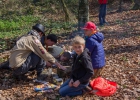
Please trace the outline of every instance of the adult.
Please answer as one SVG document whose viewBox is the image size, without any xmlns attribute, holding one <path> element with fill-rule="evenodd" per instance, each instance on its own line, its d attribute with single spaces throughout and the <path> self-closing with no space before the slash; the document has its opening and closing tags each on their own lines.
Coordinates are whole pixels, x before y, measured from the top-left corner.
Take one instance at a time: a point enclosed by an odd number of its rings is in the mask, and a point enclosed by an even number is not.
<svg viewBox="0 0 140 100">
<path fill-rule="evenodd" d="M 16 45 L 12 48 L 10 57 L 9 61 L 9 65 L 8 63 L 6 64 L 10 66 L 9 67 L 14 69 L 13 74 L 14 77 L 20 80 L 27 78 L 25 76 L 25 74 L 31 69 L 36 69 L 37 73 L 37 78 L 39 78 L 43 68 L 46 66 L 46 61 L 50 62 L 49 63 L 57 65 L 59 68 L 64 69 L 64 67 L 58 63 L 52 55 L 48 53 L 41 43 L 41 37 L 45 35 L 45 29 L 43 25 L 41 24 L 37 24 L 33 26 L 31 31 L 26 35 L 22 36 L 18 41 L 17 39 Z M 52 45 L 56 43 L 57 41 L 57 37 L 53 34 L 51 35 L 52 39 L 48 39 L 50 43 L 47 44 Z M 6 67 L 5 63 L 4 65 L 0 67 Z M 47 40 L 46 41 L 47 43 Z"/>
<path fill-rule="evenodd" d="M 99 4 L 100 4 L 99 13 L 99 23 L 101 26 L 105 24 L 106 22 L 105 18 L 106 16 L 106 10 L 107 0 L 98 0 Z"/>
</svg>

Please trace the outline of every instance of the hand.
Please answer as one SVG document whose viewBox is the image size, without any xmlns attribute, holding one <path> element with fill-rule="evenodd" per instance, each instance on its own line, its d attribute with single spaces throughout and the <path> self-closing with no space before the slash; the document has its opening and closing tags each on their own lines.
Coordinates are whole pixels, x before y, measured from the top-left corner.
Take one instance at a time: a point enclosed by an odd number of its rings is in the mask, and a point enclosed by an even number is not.
<svg viewBox="0 0 140 100">
<path fill-rule="evenodd" d="M 61 65 L 58 67 L 63 70 L 67 70 L 65 69 L 67 68 Z"/>
<path fill-rule="evenodd" d="M 63 70 L 66 70 L 66 67 L 62 66 L 60 63 L 56 62 L 55 63 L 58 67 L 59 68 Z"/>
<path fill-rule="evenodd" d="M 78 80 L 74 82 L 73 85 L 74 87 L 78 87 L 80 83 L 80 81 Z"/>
<path fill-rule="evenodd" d="M 73 85 L 73 79 L 71 79 L 69 83 L 69 86 L 72 87 Z"/>
<path fill-rule="evenodd" d="M 49 67 L 53 65 L 50 63 L 51 62 L 46 61 L 46 66 Z"/>
</svg>

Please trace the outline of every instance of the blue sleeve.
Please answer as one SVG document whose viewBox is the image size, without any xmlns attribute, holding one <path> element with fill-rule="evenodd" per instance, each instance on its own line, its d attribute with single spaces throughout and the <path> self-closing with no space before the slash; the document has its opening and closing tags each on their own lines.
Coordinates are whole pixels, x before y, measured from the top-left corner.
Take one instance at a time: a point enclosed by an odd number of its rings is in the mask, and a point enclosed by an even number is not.
<svg viewBox="0 0 140 100">
<path fill-rule="evenodd" d="M 86 44 L 86 48 L 88 49 L 91 54 L 93 50 L 95 46 L 96 46 L 94 41 L 90 39 L 87 39 Z"/>
</svg>

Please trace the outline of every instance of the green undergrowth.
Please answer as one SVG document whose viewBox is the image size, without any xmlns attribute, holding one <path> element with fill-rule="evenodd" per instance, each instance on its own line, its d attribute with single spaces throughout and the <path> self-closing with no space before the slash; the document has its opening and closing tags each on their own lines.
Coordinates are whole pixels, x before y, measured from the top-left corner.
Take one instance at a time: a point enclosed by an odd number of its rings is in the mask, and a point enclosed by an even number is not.
<svg viewBox="0 0 140 100">
<path fill-rule="evenodd" d="M 29 16 L 15 16 L 8 19 L 9 18 L 1 19 L 0 20 L 0 52 L 4 52 L 3 51 L 11 49 L 11 47 L 9 45 L 13 42 L 11 41 L 17 40 L 15 39 L 23 35 L 28 33 L 32 28 L 32 26 L 36 24 L 36 23 L 40 23 L 44 25 L 45 27 L 46 32 L 45 34 L 51 33 L 60 35 L 62 33 L 66 33 L 66 34 L 75 30 L 77 30 L 77 28 L 75 24 L 76 23 L 68 22 L 56 21 L 52 19 L 47 19 L 49 20 L 43 21 L 42 22 L 41 17 L 35 17 L 31 15 L 27 15 Z"/>
<path fill-rule="evenodd" d="M 23 30 L 28 28 L 28 24 L 29 25 L 33 23 L 38 21 L 40 19 L 37 17 L 35 17 L 31 15 L 26 15 L 28 16 L 12 16 L 8 18 L 4 18 L 0 19 L 0 32 L 10 32 L 19 30 Z"/>
</svg>

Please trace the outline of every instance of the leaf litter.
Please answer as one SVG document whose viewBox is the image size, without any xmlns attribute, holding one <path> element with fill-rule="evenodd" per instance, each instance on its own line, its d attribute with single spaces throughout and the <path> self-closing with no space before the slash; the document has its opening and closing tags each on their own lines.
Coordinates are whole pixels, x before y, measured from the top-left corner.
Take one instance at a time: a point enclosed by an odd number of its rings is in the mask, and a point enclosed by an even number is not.
<svg viewBox="0 0 140 100">
<path fill-rule="evenodd" d="M 36 77 L 35 73 L 29 77 L 32 80 L 27 81 L 17 81 L 12 78 L 12 74 L 11 71 L 3 70 L 0 71 L 0 99 L 3 100 L 139 100 L 140 98 L 140 10 L 135 10 L 137 11 L 128 11 L 120 13 L 110 14 L 112 15 L 107 15 L 107 18 L 109 25 L 105 25 L 104 27 L 99 27 L 104 34 L 105 38 L 103 42 L 105 50 L 106 56 L 106 64 L 102 77 L 116 82 L 118 83 L 118 87 L 117 92 L 113 95 L 109 97 L 98 97 L 100 96 L 86 94 L 81 96 L 73 97 L 62 97 L 58 94 L 58 90 L 54 91 L 54 93 L 48 93 L 36 92 L 32 89 L 38 84 L 33 83 L 33 79 Z M 98 24 L 98 17 L 94 17 L 93 21 Z M 66 43 L 67 47 L 71 48 L 71 47 L 68 43 L 67 45 Z M 70 41 L 69 39 L 68 42 Z"/>
</svg>

